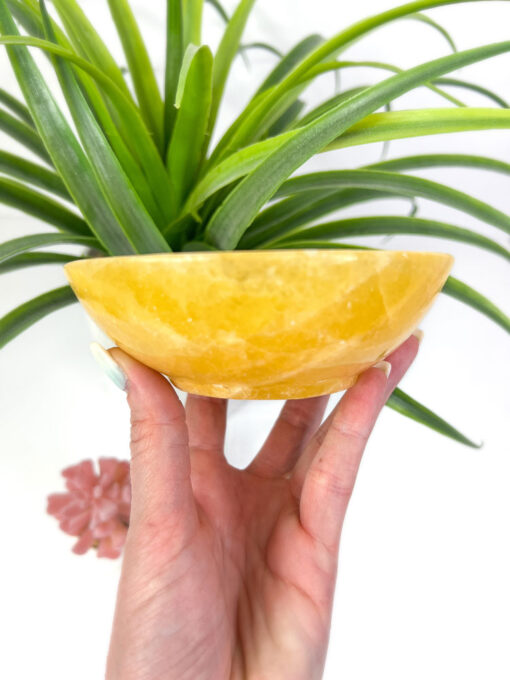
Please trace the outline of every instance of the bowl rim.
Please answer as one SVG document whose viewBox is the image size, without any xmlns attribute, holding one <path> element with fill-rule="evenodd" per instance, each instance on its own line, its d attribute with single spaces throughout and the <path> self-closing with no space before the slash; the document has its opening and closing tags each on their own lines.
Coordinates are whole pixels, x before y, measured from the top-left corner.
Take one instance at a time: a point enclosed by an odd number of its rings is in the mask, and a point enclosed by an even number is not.
<svg viewBox="0 0 510 680">
<path fill-rule="evenodd" d="M 376 258 L 382 256 L 395 255 L 419 257 L 434 257 L 447 258 L 453 264 L 455 258 L 452 254 L 438 251 L 395 250 L 363 248 L 291 248 L 287 249 L 273 249 L 194 251 L 176 251 L 146 254 L 138 254 L 115 256 L 108 256 L 87 258 L 82 257 L 65 264 L 64 270 L 95 261 L 105 263 L 105 262 L 137 260 L 147 261 L 165 259 L 182 259 L 186 260 L 215 258 L 220 256 L 237 257 L 263 257 L 269 254 L 273 256 L 277 253 L 284 257 L 296 256 L 298 253 L 307 256 L 315 256 L 319 254 L 326 256 L 346 257 L 350 255 L 362 255 Z"/>
</svg>

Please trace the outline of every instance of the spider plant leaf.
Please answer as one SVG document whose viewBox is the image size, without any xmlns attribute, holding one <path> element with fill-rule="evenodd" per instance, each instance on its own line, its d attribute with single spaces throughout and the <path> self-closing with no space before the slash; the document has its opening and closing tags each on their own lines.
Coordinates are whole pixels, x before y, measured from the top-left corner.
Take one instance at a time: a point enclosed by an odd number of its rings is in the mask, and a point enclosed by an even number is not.
<svg viewBox="0 0 510 680">
<path fill-rule="evenodd" d="M 312 69 L 303 77 L 302 82 L 305 84 L 311 81 L 320 75 L 333 71 L 338 73 L 341 69 L 352 68 L 373 68 L 381 70 L 389 71 L 393 73 L 403 73 L 405 70 L 391 64 L 377 61 L 334 61 L 332 62 L 326 62 L 318 65 Z M 464 103 L 432 83 L 422 83 L 422 85 L 457 106 L 465 106 Z"/>
<path fill-rule="evenodd" d="M 204 0 L 183 0 L 184 41 L 184 49 L 186 49 L 189 43 L 193 43 L 197 45 L 201 45 L 202 22 L 203 8 Z"/>
<path fill-rule="evenodd" d="M 167 219 L 158 205 L 151 187 L 158 187 L 153 178 L 150 184 L 129 150 L 122 139 L 135 140 L 138 146 L 148 134 L 142 122 L 137 129 L 130 125 L 127 132 L 123 115 L 116 117 L 117 126 L 113 121 L 107 106 L 98 87 L 84 70 L 78 69 L 75 74 L 90 106 L 102 127 L 124 170 L 137 189 L 145 205 L 153 218 L 159 225 L 163 225 Z M 29 0 L 32 5 L 19 7 L 15 5 L 20 13 L 21 24 L 32 34 L 38 36 L 44 36 L 44 26 L 39 12 L 32 9 L 33 1 Z M 71 45 L 56 23 L 52 21 L 52 26 L 61 47 L 67 50 L 72 50 Z M 88 69 L 97 77 L 97 71 L 91 63 L 82 60 L 72 51 L 73 56 L 82 68 L 85 63 Z M 44 54 L 51 59 L 51 52 L 47 50 L 50 43 L 36 41 L 35 46 L 43 48 Z M 125 99 L 119 89 L 118 96 L 125 106 L 131 106 L 135 110 L 131 100 Z M 114 84 L 109 77 L 100 72 L 100 83 Z M 158 167 L 153 163 L 147 164 L 151 169 Z M 69 58 L 68 52 L 63 52 L 64 58 Z M 154 147 L 154 152 L 159 159 L 158 151 Z M 13 0 L 7 0 L 10 6 Z M 139 117 L 137 111 L 134 116 Z M 151 139 L 148 144 L 153 145 Z M 107 97 L 106 101 L 110 103 Z M 132 133 L 137 130 L 136 134 Z"/>
<path fill-rule="evenodd" d="M 289 131 L 277 136 L 258 142 L 236 152 L 208 171 L 194 188 L 187 201 L 183 212 L 191 212 L 195 210 L 210 196 L 223 187 L 227 186 L 237 179 L 246 175 L 254 169 L 276 149 L 280 147 L 284 142 L 294 136 L 297 131 Z"/>
<path fill-rule="evenodd" d="M 164 124 L 165 145 L 164 146 L 166 154 L 172 134 L 175 121 L 176 111 L 175 105 L 178 82 L 182 64 L 184 48 L 182 5 L 182 0 L 167 0 L 167 33 L 166 56 L 165 79 Z"/>
<path fill-rule="evenodd" d="M 480 293 L 463 282 L 453 277 L 449 277 L 446 282 L 442 290 L 443 293 L 469 306 L 478 311 L 493 321 L 510 334 L 510 318 L 492 302 Z"/>
<path fill-rule="evenodd" d="M 69 201 L 73 201 L 72 200 L 63 182 L 57 174 L 41 165 L 32 162 L 13 154 L 0 150 L 0 172 L 11 177 L 41 188 L 45 190 Z"/>
<path fill-rule="evenodd" d="M 316 195 L 312 192 L 303 192 L 290 197 L 270 206 L 259 214 L 245 233 L 239 243 L 238 248 L 243 249 L 256 248 L 267 242 L 272 243 L 302 227 L 323 216 L 347 207 L 369 201 L 385 199 L 394 199 L 399 197 L 394 193 L 365 189 L 350 188 L 333 191 L 317 191 Z"/>
<path fill-rule="evenodd" d="M 237 52 L 245 52 L 254 49 L 258 49 L 266 51 L 280 58 L 280 60 L 283 56 L 282 52 L 272 45 L 268 43 L 264 42 L 253 42 L 249 43 L 245 43 L 240 45 Z"/>
<path fill-rule="evenodd" d="M 201 241 L 189 241 L 183 245 L 182 250 L 184 252 L 194 252 L 213 251 L 218 250 L 211 245 Z"/>
<path fill-rule="evenodd" d="M 168 152 L 167 163 L 177 203 L 179 207 L 190 191 L 198 175 L 204 157 L 207 144 L 206 137 L 212 99 L 212 87 L 213 57 L 209 47 L 204 45 L 195 51 L 186 74 L 185 82 L 182 89 L 182 97 L 177 98 L 178 110 L 175 122 L 174 133 L 172 137 Z"/>
<path fill-rule="evenodd" d="M 429 16 L 419 12 L 418 13 L 412 14 L 407 17 L 408 19 L 418 21 L 427 25 L 431 27 L 443 36 L 451 48 L 454 53 L 458 51 L 455 43 L 450 33 L 440 24 L 429 17 Z"/>
<path fill-rule="evenodd" d="M 312 109 L 304 116 L 300 119 L 297 120 L 293 127 L 295 128 L 304 126 L 319 118 L 337 105 L 347 100 L 353 96 L 367 89 L 370 86 L 358 86 L 339 93 Z"/>
<path fill-rule="evenodd" d="M 80 89 L 70 65 L 59 57 L 55 57 L 54 64 L 64 94 L 82 142 L 92 164 L 93 171 L 100 186 L 115 214 L 123 226 L 123 230 L 138 253 L 164 252 L 169 250 L 168 245 L 142 203 L 138 195 L 127 178 L 86 101 Z M 40 0 L 42 15 L 46 30 L 50 39 L 55 40 L 45 5 L 44 0 Z"/>
<path fill-rule="evenodd" d="M 391 140 L 448 133 L 492 129 L 508 129 L 510 125 L 510 118 L 507 111 L 502 111 L 489 108 L 479 108 L 472 107 L 463 109 L 450 109 L 446 108 L 396 111 L 368 115 L 320 151 L 323 152 L 353 146 Z M 221 154 L 216 154 L 217 146 L 210 159 L 209 166 L 215 167 L 213 159 L 218 167 L 223 163 L 227 163 L 238 151 L 229 154 L 225 160 L 221 160 Z M 245 157 L 247 148 L 263 152 L 264 147 L 258 147 L 256 142 L 241 149 Z M 315 115 L 297 122 L 296 126 L 303 127 L 316 119 Z M 329 110 L 329 102 L 325 102 L 324 107 Z M 343 97 L 339 97 L 339 101 L 345 101 Z M 360 92 L 367 89 L 360 87 Z"/>
<path fill-rule="evenodd" d="M 2 274 L 21 269 L 36 266 L 54 264 L 63 265 L 67 263 L 81 258 L 75 255 L 50 252 L 29 252 L 20 254 L 0 263 L 0 274 Z"/>
<path fill-rule="evenodd" d="M 401 414 L 447 437 L 472 448 L 479 448 L 482 446 L 473 442 L 442 418 L 398 388 L 396 388 L 388 400 L 386 405 Z"/>
<path fill-rule="evenodd" d="M 353 170 L 323 171 L 294 177 L 284 182 L 273 197 L 278 198 L 294 194 L 300 191 L 307 191 L 317 189 L 333 189 L 345 187 L 354 187 L 393 192 L 399 195 L 407 195 L 411 197 L 419 197 L 438 202 L 464 212 L 504 231 L 510 234 L 510 216 L 482 201 L 475 198 L 470 195 L 447 186 L 430 180 L 385 170 L 371 170 Z"/>
<path fill-rule="evenodd" d="M 235 134 L 229 138 L 228 146 L 234 150 L 247 144 L 257 139 L 259 129 L 264 129 L 267 124 L 267 118 L 280 99 L 300 81 L 311 68 L 331 57 L 336 56 L 357 40 L 374 30 L 400 18 L 435 7 L 479 0 L 417 0 L 361 20 L 335 35 L 312 51 L 283 79 L 273 89 L 266 98 L 258 102 L 257 106 L 252 106 L 247 116 L 243 118 L 242 124 L 236 129 Z M 431 76 L 430 80 L 443 74 Z"/>
<path fill-rule="evenodd" d="M 38 11 L 27 5 L 26 0 L 7 0 L 7 4 L 10 10 L 12 15 L 28 34 L 33 36 L 40 37 L 42 36 L 41 24 Z"/>
<path fill-rule="evenodd" d="M 0 263 L 6 261 L 15 256 L 28 251 L 42 247 L 54 245 L 69 244 L 81 245 L 94 248 L 100 247 L 97 240 L 91 237 L 73 235 L 65 233 L 48 233 L 44 234 L 34 234 L 10 240 L 0 244 Z"/>
<path fill-rule="evenodd" d="M 133 254 L 135 250 L 102 193 L 89 162 L 64 116 L 58 107 L 42 76 L 27 49 L 20 46 L 13 47 L 7 46 L 8 54 L 19 84 L 42 139 L 51 156 L 57 170 L 64 181 L 75 202 L 97 237 L 110 253 L 119 254 Z M 0 0 L 0 33 L 16 35 L 17 30 L 11 15 L 4 0 Z"/>
<path fill-rule="evenodd" d="M 366 168 L 395 171 L 418 170 L 436 167 L 459 167 L 472 168 L 497 172 L 508 175 L 510 175 L 510 164 L 500 160 L 482 156 L 462 154 L 423 154 L 392 159 L 365 166 Z"/>
<path fill-rule="evenodd" d="M 126 97 L 132 101 L 132 97 L 121 70 L 114 59 L 103 41 L 85 14 L 76 0 L 52 0 L 55 8 L 70 39 L 72 44 L 79 55 L 88 60 L 113 81 Z M 58 33 L 57 34 L 57 41 L 61 43 Z"/>
<path fill-rule="evenodd" d="M 457 132 L 493 129 L 510 129 L 510 116 L 509 111 L 504 109 L 482 108 L 469 107 L 461 109 L 450 108 L 395 111 L 368 115 L 326 146 L 322 151 L 326 151 L 382 141 Z"/>
<path fill-rule="evenodd" d="M 4 132 L 10 137 L 16 140 L 47 163 L 51 165 L 51 160 L 38 132 L 26 123 L 18 118 L 1 109 L 0 110 L 0 131 Z"/>
<path fill-rule="evenodd" d="M 29 110 L 26 106 L 15 97 L 0 87 L 0 104 L 2 104 L 30 127 L 35 129 L 35 125 Z"/>
<path fill-rule="evenodd" d="M 322 36 L 314 34 L 306 37 L 287 53 L 268 75 L 253 96 L 246 107 L 234 121 L 218 142 L 209 159 L 208 168 L 212 167 L 223 157 L 228 155 L 231 142 L 252 112 L 260 105 L 262 101 L 270 96 L 271 92 L 296 66 L 308 54 L 320 44 L 324 42 Z M 281 112 L 273 118 L 273 123 L 277 120 L 299 95 L 304 88 L 301 84 L 295 91 L 295 97 L 290 96 L 287 107 L 280 106 Z"/>
<path fill-rule="evenodd" d="M 435 81 L 435 85 L 450 86 L 461 88 L 481 94 L 487 97 L 503 108 L 509 108 L 508 102 L 488 88 L 463 80 L 452 78 L 440 78 Z"/>
<path fill-rule="evenodd" d="M 258 95 L 279 83 L 313 50 L 319 45 L 324 43 L 324 39 L 321 35 L 313 34 L 306 37 L 295 45 L 281 60 L 273 69 L 262 83 L 256 92 L 252 100 Z"/>
<path fill-rule="evenodd" d="M 208 129 L 209 135 L 213 131 L 222 97 L 233 60 L 239 48 L 243 32 L 251 11 L 256 0 L 240 0 L 227 25 L 215 55 L 213 69 L 213 91 L 209 124 Z"/>
<path fill-rule="evenodd" d="M 298 228 L 289 233 L 282 238 L 278 238 L 277 241 L 299 238 L 299 240 L 333 238 L 341 238 L 354 236 L 408 234 L 432 236 L 461 242 L 479 247 L 499 255 L 510 261 L 510 252 L 498 243 L 476 232 L 442 222 L 422 218 L 403 216 L 385 216 L 360 217 L 329 222 L 310 227 Z M 266 246 L 272 245 L 275 241 L 265 242 Z"/>
<path fill-rule="evenodd" d="M 227 24 L 229 20 L 229 16 L 224 8 L 218 0 L 206 0 L 217 12 L 222 19 Z"/>
<path fill-rule="evenodd" d="M 291 241 L 278 243 L 278 244 L 270 248 L 275 250 L 284 249 L 318 249 L 361 250 L 372 250 L 372 248 L 361 246 L 355 244 L 341 243 L 319 240 L 305 240 L 301 241 L 296 239 Z M 263 245 L 261 249 L 266 249 Z"/>
<path fill-rule="evenodd" d="M 11 35 L 0 39 L 0 44 L 29 46 L 39 48 L 50 54 L 64 59 L 90 75 L 101 87 L 119 115 L 116 119 L 123 137 L 127 142 L 131 152 L 143 170 L 158 205 L 167 221 L 171 219 L 174 209 L 171 192 L 169 190 L 169 181 L 163 161 L 135 105 L 128 100 L 111 80 L 95 66 L 67 49 L 54 43 L 44 40 Z M 124 160 L 124 156 L 119 150 L 112 135 L 111 142 L 119 154 L 119 159 Z M 108 132 L 113 133 L 110 125 Z"/>
<path fill-rule="evenodd" d="M 164 141 L 163 126 L 164 118 L 163 103 L 151 62 L 139 28 L 131 9 L 128 0 L 108 0 L 108 5 L 122 43 L 142 115 L 149 129 L 153 135 L 157 146 L 163 154 Z"/>
<path fill-rule="evenodd" d="M 213 215 L 206 230 L 206 240 L 221 249 L 233 249 L 260 209 L 286 179 L 307 160 L 320 151 L 356 123 L 389 101 L 423 83 L 463 66 L 510 51 L 510 42 L 506 41 L 461 52 L 428 62 L 391 77 L 342 103 L 316 121 L 296 131 L 295 135 L 283 144 L 237 186 Z M 383 114 L 389 117 L 394 112 Z M 508 113 L 504 109 L 497 113 Z"/>
<path fill-rule="evenodd" d="M 90 229 L 87 223 L 80 217 L 59 203 L 51 199 L 47 196 L 27 187 L 23 184 L 0 176 L 0 202 L 13 207 L 56 227 L 60 230 L 83 236 L 90 235 Z"/>
<path fill-rule="evenodd" d="M 297 99 L 299 100 L 294 101 L 280 117 L 267 131 L 267 137 L 274 137 L 286 131 L 296 123 L 301 112 L 306 105 L 304 101 Z"/>
<path fill-rule="evenodd" d="M 4 347 L 6 344 L 32 325 L 49 314 L 77 301 L 77 299 L 69 286 L 65 286 L 45 293 L 19 306 L 0 319 L 0 348 Z"/>
</svg>

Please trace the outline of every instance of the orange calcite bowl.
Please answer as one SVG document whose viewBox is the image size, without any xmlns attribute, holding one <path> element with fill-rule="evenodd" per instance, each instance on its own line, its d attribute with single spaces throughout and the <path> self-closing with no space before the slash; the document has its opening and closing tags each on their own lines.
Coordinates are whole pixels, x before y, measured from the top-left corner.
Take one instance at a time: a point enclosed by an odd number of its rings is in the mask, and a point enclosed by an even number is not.
<svg viewBox="0 0 510 680">
<path fill-rule="evenodd" d="M 309 397 L 340 391 L 352 385 L 359 374 L 392 351 L 412 333 L 443 286 L 454 260 L 447 254 L 415 252 L 312 249 L 176 253 L 92 259 L 72 262 L 64 267 L 72 287 L 90 316 L 121 349 L 145 364 L 167 375 L 178 388 L 191 393 L 234 399 L 288 399 Z"/>
</svg>

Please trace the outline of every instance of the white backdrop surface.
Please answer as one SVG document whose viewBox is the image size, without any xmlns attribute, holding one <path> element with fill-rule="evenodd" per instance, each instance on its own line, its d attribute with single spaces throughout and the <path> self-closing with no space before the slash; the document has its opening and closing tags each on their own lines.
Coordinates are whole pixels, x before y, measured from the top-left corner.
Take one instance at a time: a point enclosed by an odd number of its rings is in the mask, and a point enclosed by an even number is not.
<svg viewBox="0 0 510 680">
<path fill-rule="evenodd" d="M 464 448 L 387 410 L 378 424 L 365 456 L 344 531 L 326 680 L 455 680 L 507 680 L 510 676 L 510 451 L 508 429 L 510 418 L 510 354 L 508 338 L 501 329 L 469 309 L 443 296 L 423 323 L 425 337 L 418 360 L 404 381 L 404 388 L 476 440 L 485 441 L 481 451 Z M 128 457 L 128 414 L 123 395 L 102 377 L 89 354 L 90 328 L 78 305 L 48 317 L 0 352 L 0 508 L 2 544 L 0 567 L 0 677 L 16 680 L 35 678 L 89 680 L 102 677 L 120 563 L 75 556 L 69 551 L 73 540 L 60 533 L 54 520 L 45 515 L 45 495 L 63 488 L 59 470 L 84 458 L 106 456 Z M 328 36 L 345 25 L 395 4 L 386 0 L 359 0 L 355 3 L 326 0 L 259 0 L 246 35 L 246 41 L 265 40 L 287 49 L 307 33 L 318 31 Z M 430 28 L 416 22 L 400 21 L 351 46 L 345 58 L 386 61 L 404 67 L 448 53 L 447 43 Z M 394 249 L 443 250 L 456 256 L 454 275 L 472 284 L 510 314 L 510 272 L 506 261 L 466 246 L 432 239 L 399 237 L 386 245 Z M 460 49 L 509 38 L 510 5 L 504 1 L 441 8 L 428 13 L 452 31 Z M 389 157 L 422 152 L 466 152 L 510 160 L 510 131 L 500 130 L 399 141 L 391 145 Z M 241 408 L 233 403 L 227 441 L 228 458 L 243 467 L 262 442 L 282 403 L 277 402 L 250 402 Z M 446 169 L 419 173 L 457 187 L 507 212 L 510 208 L 508 177 L 469 170 Z M 64 274 L 55 267 L 5 274 L 0 280 L 0 315 L 28 298 L 64 283 Z M 227 92 L 220 129 L 224 129 L 275 61 L 269 53 L 252 51 L 250 71 L 238 58 Z M 133 1 L 161 79 L 163 61 L 163 0 Z M 459 75 L 491 88 L 510 100 L 510 54 L 462 70 Z M 381 144 L 325 154 L 307 164 L 307 168 L 353 167 L 378 159 Z M 454 210 L 420 200 L 420 214 L 479 229 L 508 246 L 508 238 Z M 2 240 L 45 227 L 0 205 Z M 115 54 L 122 58 L 103 0 L 88 0 L 87 7 Z M 397 100 L 396 108 L 445 105 L 433 94 L 423 89 Z M 343 86 L 375 82 L 382 74 L 365 68 L 343 74 Z M 404 214 L 405 205 L 398 200 L 365 207 L 364 213 Z M 214 47 L 222 24 L 209 7 L 206 14 L 206 38 Z M 325 78 L 310 90 L 310 100 L 316 103 L 333 92 L 333 78 Z M 17 91 L 5 55 L 0 53 L 0 86 Z M 474 105 L 488 105 L 480 95 L 461 95 Z M 1 136 L 0 148 L 16 148 Z M 367 244 L 381 244 L 381 239 L 366 239 Z"/>
</svg>

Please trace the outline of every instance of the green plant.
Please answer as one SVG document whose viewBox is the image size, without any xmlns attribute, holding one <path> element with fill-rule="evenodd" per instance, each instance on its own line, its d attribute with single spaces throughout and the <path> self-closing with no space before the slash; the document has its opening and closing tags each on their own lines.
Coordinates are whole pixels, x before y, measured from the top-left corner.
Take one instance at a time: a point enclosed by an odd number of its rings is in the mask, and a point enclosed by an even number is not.
<svg viewBox="0 0 510 680">
<path fill-rule="evenodd" d="M 26 103 L 0 89 L 0 127 L 39 158 L 43 165 L 0 150 L 0 200 L 47 222 L 55 231 L 14 239 L 0 245 L 0 272 L 47 263 L 63 264 L 75 256 L 34 250 L 57 244 L 79 244 L 108 256 L 159 252 L 247 248 L 348 248 L 353 246 L 337 239 L 373 234 L 422 234 L 463 241 L 510 260 L 510 252 L 497 242 L 474 231 L 414 216 L 364 217 L 317 223 L 318 219 L 347 206 L 387 197 L 423 197 L 454 207 L 510 234 L 510 217 L 483 202 L 447 186 L 404 173 L 413 169 L 440 166 L 475 167 L 510 175 L 510 164 L 479 156 L 440 154 L 391 159 L 359 169 L 322 172 L 290 177 L 307 160 L 320 152 L 379 141 L 465 130 L 510 128 L 510 112 L 504 99 L 482 87 L 446 76 L 458 68 L 510 51 L 510 40 L 459 52 L 446 30 L 421 12 L 431 8 L 475 0 L 417 0 L 363 20 L 327 40 L 316 34 L 304 39 L 285 55 L 265 43 L 242 45 L 241 37 L 255 0 L 241 0 L 230 18 L 217 0 L 209 0 L 227 24 L 216 54 L 201 42 L 203 0 L 167 0 L 167 47 L 164 97 L 160 92 L 139 28 L 127 0 L 107 0 L 122 43 L 134 91 L 127 86 L 123 72 L 75 0 L 52 0 L 59 22 L 49 16 L 44 0 L 0 0 L 0 43 L 6 47 Z M 389 64 L 337 60 L 347 46 L 371 31 L 403 17 L 424 22 L 445 37 L 453 53 L 404 71 Z M 214 148 L 208 149 L 233 58 L 256 46 L 276 53 L 277 64 Z M 379 84 L 339 92 L 303 115 L 305 89 L 321 74 L 367 65 L 393 73 Z M 0 347 L 44 315 L 75 301 L 71 288 L 65 287 L 43 294 L 0 318 Z M 398 389 L 388 404 L 395 409 L 467 445 L 475 445 L 439 417 Z M 510 320 L 500 309 L 466 284 L 451 277 L 442 291 L 479 311 L 510 332 Z M 426 86 L 455 106 L 447 108 L 391 112 L 391 101 L 418 86 Z M 44 80 L 27 47 L 36 47 L 52 62 L 80 138 L 75 135 Z M 469 108 L 443 88 L 451 86 L 480 92 L 493 102 L 490 108 Z M 28 35 L 19 35 L 18 24 Z"/>
</svg>

